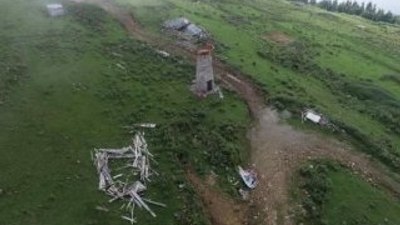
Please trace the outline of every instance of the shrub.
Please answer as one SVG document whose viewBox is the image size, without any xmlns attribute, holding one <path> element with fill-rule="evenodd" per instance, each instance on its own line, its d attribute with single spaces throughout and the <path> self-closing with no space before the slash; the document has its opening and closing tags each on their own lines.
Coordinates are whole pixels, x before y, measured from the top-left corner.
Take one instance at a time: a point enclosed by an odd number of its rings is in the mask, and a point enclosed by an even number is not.
<svg viewBox="0 0 400 225">
<path fill-rule="evenodd" d="M 315 225 L 324 225 L 325 223 L 322 219 L 322 210 L 325 203 L 327 199 L 327 195 L 331 188 L 331 183 L 327 176 L 329 171 L 333 170 L 337 170 L 338 167 L 339 166 L 329 161 L 317 161 L 304 166 L 299 170 L 299 174 L 302 179 L 301 180 L 300 188 L 306 193 L 302 199 L 302 205 L 306 213 L 299 220 L 308 222 Z"/>
<path fill-rule="evenodd" d="M 93 31 L 98 32 L 103 32 L 106 21 L 107 17 L 108 19 L 108 14 L 102 9 L 92 4 L 82 3 L 78 3 L 80 4 L 71 4 L 67 7 L 69 12 L 73 17 L 75 19 L 81 24 L 87 28 Z"/>
</svg>

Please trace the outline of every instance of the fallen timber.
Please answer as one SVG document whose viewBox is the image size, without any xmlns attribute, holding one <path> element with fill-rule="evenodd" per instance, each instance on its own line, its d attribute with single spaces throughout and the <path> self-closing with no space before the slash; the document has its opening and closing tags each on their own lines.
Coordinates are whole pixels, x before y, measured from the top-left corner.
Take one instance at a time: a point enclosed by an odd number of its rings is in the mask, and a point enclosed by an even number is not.
<svg viewBox="0 0 400 225">
<path fill-rule="evenodd" d="M 148 213 L 154 217 L 157 216 L 148 204 L 150 204 L 161 207 L 166 207 L 165 204 L 144 198 L 143 199 L 144 193 L 147 189 L 147 185 L 151 182 L 150 177 L 154 175 L 158 175 L 158 173 L 151 169 L 150 163 L 154 162 L 153 156 L 148 149 L 147 143 L 144 137 L 144 132 L 137 132 L 132 139 L 132 145 L 118 149 L 95 149 L 92 153 L 92 157 L 99 176 L 99 182 L 98 189 L 105 192 L 110 198 L 109 203 L 119 200 L 124 202 L 120 209 L 125 212 L 120 218 L 127 221 L 132 224 L 137 223 L 134 213 L 136 207 L 145 209 Z M 136 180 L 130 181 L 124 181 L 121 179 L 127 176 L 122 172 L 113 176 L 109 164 L 109 160 L 125 160 L 128 164 L 116 170 L 126 169 L 131 174 L 136 174 Z"/>
</svg>

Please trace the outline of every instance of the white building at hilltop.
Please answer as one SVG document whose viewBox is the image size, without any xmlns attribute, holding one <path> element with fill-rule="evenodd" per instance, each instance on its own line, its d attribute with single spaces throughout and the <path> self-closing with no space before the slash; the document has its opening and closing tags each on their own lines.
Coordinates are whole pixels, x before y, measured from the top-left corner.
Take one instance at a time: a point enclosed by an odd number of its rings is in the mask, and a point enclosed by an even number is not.
<svg viewBox="0 0 400 225">
<path fill-rule="evenodd" d="M 47 10 L 49 15 L 52 17 L 61 16 L 65 14 L 65 12 L 64 8 L 62 4 L 50 4 L 46 5 Z"/>
</svg>

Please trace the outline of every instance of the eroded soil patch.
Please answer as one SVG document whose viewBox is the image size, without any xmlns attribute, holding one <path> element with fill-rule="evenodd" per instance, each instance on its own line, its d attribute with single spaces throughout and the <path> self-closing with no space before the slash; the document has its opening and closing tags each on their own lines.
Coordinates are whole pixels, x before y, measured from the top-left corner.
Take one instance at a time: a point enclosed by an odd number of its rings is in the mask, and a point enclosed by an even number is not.
<svg viewBox="0 0 400 225">
<path fill-rule="evenodd" d="M 187 173 L 187 177 L 193 187 L 200 197 L 205 208 L 204 209 L 206 214 L 209 218 L 213 225 L 241 225 L 246 224 L 245 219 L 246 211 L 246 207 L 230 198 L 224 193 L 217 189 L 215 185 L 215 180 L 210 174 L 205 181 L 198 177 L 194 172 L 189 170 Z"/>
<path fill-rule="evenodd" d="M 260 183 L 253 193 L 254 200 L 257 201 L 259 213 L 265 216 L 263 224 L 294 224 L 291 205 L 289 205 L 290 195 L 289 190 L 293 176 L 299 167 L 308 160 L 317 159 L 329 159 L 337 161 L 361 176 L 370 183 L 382 186 L 388 191 L 394 195 L 398 195 L 400 188 L 399 184 L 386 174 L 384 169 L 374 162 L 365 154 L 355 151 L 351 147 L 336 140 L 314 133 L 297 130 L 286 124 L 281 123 L 278 113 L 266 107 L 259 115 L 258 121 L 255 125 L 249 132 L 252 148 L 252 160 L 260 174 Z"/>
<path fill-rule="evenodd" d="M 283 32 L 276 31 L 267 34 L 262 37 L 267 40 L 268 40 L 280 45 L 288 45 L 294 42 L 294 38 L 291 37 L 283 33 Z"/>
</svg>

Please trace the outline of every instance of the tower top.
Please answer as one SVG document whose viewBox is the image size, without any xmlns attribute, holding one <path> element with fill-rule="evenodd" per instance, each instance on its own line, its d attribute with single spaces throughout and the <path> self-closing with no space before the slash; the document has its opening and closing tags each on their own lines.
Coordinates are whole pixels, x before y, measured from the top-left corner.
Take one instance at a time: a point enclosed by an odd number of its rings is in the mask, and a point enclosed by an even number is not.
<svg viewBox="0 0 400 225">
<path fill-rule="evenodd" d="M 204 47 L 198 49 L 197 54 L 200 55 L 210 55 L 214 49 L 214 47 L 211 43 L 207 43 Z"/>
</svg>

